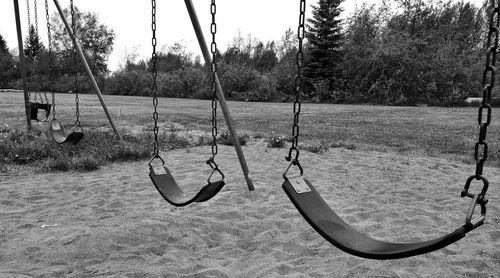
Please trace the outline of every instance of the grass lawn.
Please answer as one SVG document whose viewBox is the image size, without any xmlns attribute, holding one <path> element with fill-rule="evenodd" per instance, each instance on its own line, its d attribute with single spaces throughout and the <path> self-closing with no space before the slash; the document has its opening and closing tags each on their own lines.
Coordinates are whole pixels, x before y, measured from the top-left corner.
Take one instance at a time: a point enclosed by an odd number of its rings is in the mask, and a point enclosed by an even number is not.
<svg viewBox="0 0 500 278">
<path fill-rule="evenodd" d="M 474 145 L 478 137 L 477 108 L 400 107 L 316 104 L 303 104 L 300 122 L 300 143 L 313 150 L 318 148 L 339 147 L 362 150 L 370 150 L 429 156 L 443 156 L 450 159 L 472 163 Z M 239 135 L 246 133 L 255 136 L 269 138 L 276 136 L 290 136 L 293 118 L 292 104 L 272 103 L 228 102 Z M 210 131 L 210 102 L 203 100 L 177 99 L 159 99 L 160 130 L 191 131 L 197 130 Z M 152 125 L 152 99 L 145 97 L 121 96 L 105 96 L 106 102 L 116 124 L 123 134 L 132 133 L 143 134 L 142 144 L 147 144 Z M 24 129 L 26 123 L 23 106 L 23 95 L 19 92 L 0 92 L 2 103 L 2 111 L 0 115 L 0 124 L 6 124 L 11 129 Z M 104 113 L 96 96 L 92 94 L 80 96 L 81 123 L 86 131 L 99 130 L 111 130 Z M 500 167 L 500 139 L 499 121 L 495 120 L 496 113 L 494 109 L 492 123 L 488 131 L 489 152 L 488 165 Z M 73 122 L 74 106 L 74 97 L 70 95 L 57 94 L 57 117 L 67 124 Z M 224 128 L 223 113 L 219 112 L 219 127 Z M 48 123 L 35 125 L 43 130 L 48 128 Z"/>
</svg>

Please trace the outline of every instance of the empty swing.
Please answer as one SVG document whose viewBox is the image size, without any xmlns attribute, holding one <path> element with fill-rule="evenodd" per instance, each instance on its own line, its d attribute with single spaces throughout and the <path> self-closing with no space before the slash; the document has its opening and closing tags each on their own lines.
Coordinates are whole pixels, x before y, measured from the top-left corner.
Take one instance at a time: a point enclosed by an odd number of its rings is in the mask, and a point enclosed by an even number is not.
<svg viewBox="0 0 500 278">
<path fill-rule="evenodd" d="M 70 129 L 65 128 L 61 121 L 56 118 L 56 100 L 54 90 L 54 88 L 51 88 L 52 94 L 52 120 L 49 129 L 51 135 L 56 143 L 61 144 L 67 143 L 68 144 L 77 144 L 82 139 L 84 135 L 79 118 L 79 99 L 78 92 L 79 88 L 78 79 L 78 73 L 76 69 L 76 62 L 75 45 L 74 47 L 73 57 L 75 65 L 75 93 L 76 119 L 72 128 Z M 52 80 L 53 74 L 53 57 L 51 39 L 51 28 L 49 18 L 48 0 L 45 0 L 45 6 L 47 22 L 49 58 L 51 86 L 53 86 Z M 73 0 L 71 0 L 70 9 L 71 7 L 72 24 L 73 34 L 75 34 L 76 25 L 75 20 Z"/>
<path fill-rule="evenodd" d="M 303 86 L 301 67 L 303 60 L 303 54 L 302 43 L 305 31 L 305 14 L 306 0 L 300 0 L 300 11 L 298 33 L 297 72 L 295 83 L 294 121 L 292 130 L 293 138 L 292 145 L 286 159 L 291 162 L 283 175 L 284 181 L 282 187 L 296 208 L 310 225 L 323 237 L 332 244 L 342 250 L 353 255 L 366 258 L 379 260 L 396 259 L 419 255 L 440 249 L 463 238 L 467 233 L 484 224 L 486 212 L 486 195 L 489 184 L 488 180 L 483 176 L 483 165 L 487 158 L 488 147 L 486 141 L 487 128 L 491 121 L 491 93 L 494 86 L 497 54 L 499 35 L 500 16 L 499 0 L 496 4 L 492 1 L 494 7 L 491 11 L 488 39 L 488 48 L 486 68 L 483 75 L 483 100 L 480 108 L 478 121 L 480 126 L 479 140 L 475 145 L 476 172 L 466 180 L 465 186 L 461 193 L 461 197 L 470 197 L 472 201 L 466 216 L 465 224 L 448 234 L 433 240 L 410 243 L 397 243 L 382 241 L 371 237 L 358 231 L 342 219 L 324 200 L 309 181 L 303 177 L 303 169 L 299 162 L 298 138 L 299 134 L 299 118 L 301 110 L 300 94 Z M 469 188 L 473 180 L 482 181 L 483 187 L 480 193 L 476 194 L 469 192 Z M 287 176 L 288 172 L 293 166 L 297 168 L 298 174 Z M 474 211 L 479 205 L 480 211 L 479 216 L 474 216 Z"/>
<path fill-rule="evenodd" d="M 158 86 L 157 81 L 156 24 L 156 0 L 152 0 L 152 44 L 153 48 L 152 57 L 153 99 L 154 110 L 153 114 L 154 126 L 154 133 L 153 156 L 149 163 L 150 172 L 149 175 L 156 188 L 164 199 L 171 204 L 179 207 L 188 205 L 194 202 L 203 202 L 209 200 L 217 194 L 225 185 L 224 176 L 215 161 L 215 156 L 217 155 L 218 149 L 216 137 L 218 132 L 217 125 L 217 114 L 216 79 L 217 65 L 215 61 L 216 49 L 215 35 L 216 31 L 215 15 L 216 11 L 215 0 L 212 0 L 211 7 L 212 21 L 211 25 L 212 41 L 212 45 L 211 49 L 212 55 L 211 69 L 212 75 L 212 100 L 212 126 L 211 130 L 212 136 L 212 156 L 205 162 L 210 166 L 212 170 L 207 180 L 207 184 L 201 188 L 195 196 L 187 196 L 179 186 L 166 166 L 165 162 L 159 153 L 158 129 Z M 212 177 L 218 173 L 221 178 L 215 181 L 211 181 Z M 158 161 L 161 163 L 154 163 Z"/>
<path fill-rule="evenodd" d="M 40 79 L 38 55 L 40 53 L 31 53 L 27 55 L 32 61 L 33 65 L 33 69 L 29 77 L 29 85 L 33 80 L 34 85 L 33 92 L 34 96 L 32 98 L 32 93 L 30 89 L 28 91 L 28 101 L 25 105 L 28 107 L 29 115 L 30 120 L 43 122 L 47 121 L 50 115 L 51 107 L 47 95 L 45 91 L 43 93 L 43 98 L 40 89 Z M 39 33 L 38 24 L 38 13 L 37 0 L 34 0 L 34 19 L 35 23 L 33 26 L 31 23 L 30 6 L 30 0 L 26 0 L 27 10 L 27 14 L 29 34 L 30 39 L 33 31 L 37 38 Z M 44 111 L 44 113 L 39 113 L 39 111 Z"/>
</svg>

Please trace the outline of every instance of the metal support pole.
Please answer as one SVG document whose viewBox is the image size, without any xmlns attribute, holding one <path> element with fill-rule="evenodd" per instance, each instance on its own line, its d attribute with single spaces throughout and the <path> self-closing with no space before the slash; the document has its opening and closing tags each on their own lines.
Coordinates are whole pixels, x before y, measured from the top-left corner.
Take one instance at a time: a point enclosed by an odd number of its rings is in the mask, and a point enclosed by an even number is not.
<svg viewBox="0 0 500 278">
<path fill-rule="evenodd" d="M 252 181 L 249 176 L 249 172 L 247 164 L 240 144 L 237 136 L 236 131 L 233 126 L 233 122 L 230 113 L 229 109 L 225 100 L 224 94 L 217 75 L 215 76 L 217 88 L 217 95 L 224 117 L 226 124 L 231 135 L 234 147 L 240 163 L 245 178 L 250 191 L 254 191 L 254 186 Z M 207 67 L 211 64 L 210 52 L 205 40 L 195 9 L 191 0 L 184 0 L 195 32 Z"/>
<path fill-rule="evenodd" d="M 101 93 L 100 89 L 97 84 L 92 72 L 82 51 L 79 45 L 76 40 L 71 28 L 66 19 L 59 3 L 58 0 L 53 0 L 56 7 L 65 26 L 66 30 L 71 38 L 76 50 L 87 73 L 101 104 L 106 115 L 112 127 L 115 134 L 120 141 L 121 137 L 115 126 Z"/>
<path fill-rule="evenodd" d="M 26 69 L 24 53 L 23 42 L 22 32 L 20 19 L 19 6 L 18 0 L 14 0 L 14 5 L 16 25 L 18 41 L 19 56 L 19 60 L 20 68 L 22 79 L 24 94 L 24 98 L 25 108 L 27 123 L 27 129 L 29 133 L 32 128 L 30 117 L 29 97 L 28 93 L 26 73 Z"/>
</svg>

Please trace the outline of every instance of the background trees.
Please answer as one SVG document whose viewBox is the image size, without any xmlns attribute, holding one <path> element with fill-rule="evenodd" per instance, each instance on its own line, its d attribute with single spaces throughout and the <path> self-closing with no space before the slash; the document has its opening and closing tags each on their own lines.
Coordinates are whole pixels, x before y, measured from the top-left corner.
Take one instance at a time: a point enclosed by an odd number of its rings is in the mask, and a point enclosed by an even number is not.
<svg viewBox="0 0 500 278">
<path fill-rule="evenodd" d="M 37 31 L 36 31 L 34 26 L 30 26 L 28 34 L 25 40 L 24 47 L 24 53 L 27 58 L 32 61 L 35 60 L 36 56 L 43 50 L 44 50 L 44 46 L 42 43 Z"/>
<path fill-rule="evenodd" d="M 342 59 L 342 47 L 343 39 L 342 28 L 340 16 L 342 11 L 340 5 L 344 0 L 319 0 L 318 5 L 312 7 L 312 18 L 309 17 L 306 34 L 308 48 L 307 48 L 305 65 L 303 71 L 304 76 L 315 81 L 327 81 L 329 84 L 328 88 L 332 90 L 333 81 L 337 76 L 338 68 L 336 67 Z"/>
<path fill-rule="evenodd" d="M 466 98 L 475 96 L 479 93 L 483 63 L 485 24 L 485 10 L 465 2 L 442 1 L 438 3 L 421 0 L 388 0 L 376 5 L 362 5 L 343 21 L 339 20 L 341 0 L 319 0 L 313 8 L 313 16 L 308 22 L 305 46 L 306 57 L 304 71 L 310 88 L 304 97 L 306 101 L 344 103 L 367 103 L 391 105 L 437 105 L 446 106 L 461 105 Z M 261 101 L 287 101 L 293 94 L 293 79 L 296 73 L 295 63 L 297 42 L 296 35 L 292 30 L 288 30 L 279 41 L 262 42 L 251 37 L 236 36 L 227 49 L 219 49 L 219 76 L 227 97 L 236 100 Z M 205 98 L 209 96 L 209 86 L 205 68 L 177 45 L 159 54 L 160 84 L 160 95 L 174 97 Z M 112 76 L 125 78 L 128 73 L 135 82 L 145 82 L 143 86 L 126 85 L 112 92 L 118 94 L 133 88 L 147 88 L 150 77 L 146 70 L 116 73 Z M 142 89 L 137 92 L 126 92 L 126 94 L 150 94 L 149 90 Z"/>
<path fill-rule="evenodd" d="M 14 67 L 14 61 L 13 57 L 9 51 L 6 41 L 4 39 L 0 33 L 0 88 L 5 88 L 9 86 L 9 82 L 13 79 L 15 73 L 14 72 L 15 68 Z"/>
<path fill-rule="evenodd" d="M 369 103 L 391 105 L 439 105 L 444 106 L 461 105 L 465 99 L 479 94 L 485 52 L 484 43 L 487 22 L 486 7 L 477 7 L 469 3 L 446 0 L 425 1 L 421 0 L 386 0 L 376 5 L 362 5 L 344 19 L 340 20 L 342 0 L 318 0 L 306 29 L 304 75 L 309 86 L 304 97 L 306 101 L 342 103 Z M 227 97 L 236 100 L 259 101 L 287 101 L 293 97 L 293 81 L 296 71 L 297 35 L 289 28 L 280 40 L 264 42 L 249 36 L 245 38 L 238 34 L 226 49 L 218 49 L 219 77 Z M 104 91 L 112 94 L 151 95 L 150 59 L 137 61 L 137 55 L 126 56 L 121 69 L 108 75 L 107 59 L 112 49 L 115 36 L 113 30 L 99 23 L 96 14 L 82 12 L 76 9 L 78 39 L 98 80 L 105 84 Z M 159 91 L 161 96 L 173 97 L 206 98 L 210 96 L 209 75 L 200 57 L 196 57 L 181 44 L 177 43 L 158 52 Z M 71 89 L 74 70 L 72 44 L 58 17 L 54 15 L 52 21 L 55 61 L 58 81 L 56 91 L 67 91 Z M 42 69 L 47 68 L 47 56 L 35 33 L 30 31 L 26 46 L 26 56 L 33 57 L 33 53 L 40 51 L 38 59 Z M 91 91 L 90 85 L 83 80 L 83 91 Z M 2 55 L 7 61 L 1 65 L 10 65 L 9 55 Z"/>
<path fill-rule="evenodd" d="M 105 75 L 109 72 L 107 62 L 109 55 L 112 51 L 115 38 L 115 32 L 100 22 L 97 14 L 92 12 L 82 12 L 75 6 L 75 13 L 76 35 L 78 41 L 88 61 L 90 67 L 94 74 L 100 76 Z M 71 40 L 65 29 L 64 25 L 58 14 L 51 15 L 51 21 L 53 33 L 53 46 L 58 55 L 59 60 L 57 64 L 61 65 L 61 73 L 67 73 L 73 71 L 72 67 L 73 63 L 73 45 Z M 64 9 L 63 12 L 69 21 L 71 17 L 69 9 Z"/>
<path fill-rule="evenodd" d="M 44 46 L 41 40 L 40 36 L 47 36 L 47 32 L 45 29 L 38 34 L 32 25 L 29 29 L 29 33 L 24 43 L 25 53 L 24 53 L 27 58 L 27 71 L 29 79 L 29 84 L 33 89 L 33 86 L 42 90 L 54 90 L 60 92 L 67 92 L 74 89 L 75 73 L 84 77 L 85 73 L 78 57 L 75 64 L 73 53 L 73 44 L 58 13 L 54 12 L 50 17 L 51 21 L 52 51 L 53 68 L 50 69 L 48 46 Z M 115 36 L 114 31 L 99 22 L 97 14 L 89 12 L 82 12 L 75 6 L 75 13 L 76 33 L 77 39 L 98 82 L 102 86 L 105 78 L 109 72 L 107 62 L 108 57 L 112 50 Z M 80 92 L 90 92 L 92 87 L 87 78 L 80 78 Z M 71 17 L 68 9 L 64 9 L 64 14 L 69 21 Z M 19 81 L 10 84 L 14 87 L 21 88 L 21 82 Z"/>
<path fill-rule="evenodd" d="M 371 6 L 363 6 L 356 11 L 348 22 L 345 45 L 344 78 L 349 83 L 345 87 L 350 102 L 367 102 L 400 105 L 428 104 L 433 105 L 456 105 L 480 90 L 479 86 L 482 62 L 484 17 L 481 9 L 468 3 L 441 2 L 439 6 L 419 0 L 396 0 L 400 12 L 392 14 L 387 7 L 381 6 L 378 10 Z"/>
</svg>

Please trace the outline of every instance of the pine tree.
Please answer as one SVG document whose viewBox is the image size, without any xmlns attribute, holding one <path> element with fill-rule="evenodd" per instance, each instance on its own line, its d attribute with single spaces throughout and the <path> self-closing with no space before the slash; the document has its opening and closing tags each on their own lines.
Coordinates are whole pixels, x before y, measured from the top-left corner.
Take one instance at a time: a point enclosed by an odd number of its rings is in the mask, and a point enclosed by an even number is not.
<svg viewBox="0 0 500 278">
<path fill-rule="evenodd" d="M 342 60 L 341 47 L 343 39 L 342 29 L 340 15 L 342 11 L 340 5 L 344 0 L 319 0 L 318 6 L 313 6 L 312 17 L 308 21 L 306 36 L 308 43 L 308 48 L 303 72 L 305 76 L 313 80 L 324 81 L 331 81 L 336 75 L 338 63 Z"/>
<path fill-rule="evenodd" d="M 7 53 L 8 51 L 7 43 L 6 42 L 1 34 L 0 35 L 0 53 Z"/>
<path fill-rule="evenodd" d="M 42 51 L 44 47 L 37 32 L 34 27 L 35 26 L 30 26 L 29 30 L 29 34 L 25 40 L 24 48 L 24 52 L 25 56 L 32 60 L 34 60 L 37 55 Z"/>
<path fill-rule="evenodd" d="M 14 70 L 14 65 L 13 58 L 11 54 L 8 49 L 6 42 L 2 36 L 0 34 L 0 88 L 6 88 L 14 76 L 13 74 Z"/>
</svg>

